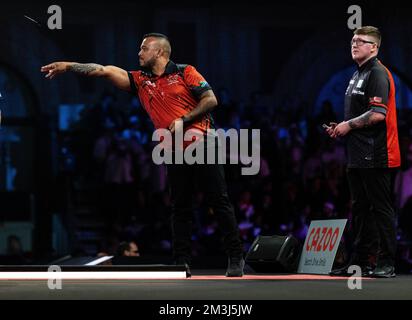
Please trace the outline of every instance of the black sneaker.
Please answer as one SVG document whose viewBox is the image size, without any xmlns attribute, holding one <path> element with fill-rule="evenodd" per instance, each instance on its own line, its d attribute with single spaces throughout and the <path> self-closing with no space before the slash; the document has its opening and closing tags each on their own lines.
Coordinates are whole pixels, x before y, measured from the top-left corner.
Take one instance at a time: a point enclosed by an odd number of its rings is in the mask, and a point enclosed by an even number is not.
<svg viewBox="0 0 412 320">
<path fill-rule="evenodd" d="M 243 257 L 229 257 L 228 262 L 228 267 L 225 276 L 228 277 L 242 277 L 244 273 L 243 271 L 244 269 L 245 263 L 245 259 L 244 261 Z"/>
<path fill-rule="evenodd" d="M 338 269 L 332 270 L 329 274 L 329 275 L 334 276 L 339 276 L 348 277 L 353 275 L 355 273 L 350 273 L 348 270 L 350 266 L 345 266 L 345 267 Z M 360 266 L 361 268 L 361 276 L 364 277 L 368 277 L 372 276 L 373 270 L 374 269 L 370 266 Z"/>
<path fill-rule="evenodd" d="M 371 277 L 374 269 L 372 268 L 374 267 L 368 266 L 364 266 L 366 267 L 361 267 L 362 273 L 362 277 Z"/>
<path fill-rule="evenodd" d="M 379 266 L 374 269 L 371 275 L 372 277 L 377 278 L 391 278 L 396 277 L 394 265 L 383 265 L 383 266 Z"/>
<path fill-rule="evenodd" d="M 341 268 L 333 270 L 329 273 L 329 275 L 334 276 L 345 276 L 345 277 L 349 275 L 348 270 L 348 266 L 346 266 Z"/>
<path fill-rule="evenodd" d="M 185 258 L 180 257 L 176 259 L 175 264 L 176 265 L 183 265 L 186 269 L 186 273 L 187 277 L 191 277 L 191 272 L 189 264 L 189 261 Z"/>
</svg>

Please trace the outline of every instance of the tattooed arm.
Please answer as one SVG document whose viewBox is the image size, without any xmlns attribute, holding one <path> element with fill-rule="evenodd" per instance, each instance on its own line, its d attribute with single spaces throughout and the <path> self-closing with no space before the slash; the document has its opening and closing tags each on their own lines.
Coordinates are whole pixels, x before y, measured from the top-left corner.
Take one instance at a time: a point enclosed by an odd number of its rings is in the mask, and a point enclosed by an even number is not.
<svg viewBox="0 0 412 320">
<path fill-rule="evenodd" d="M 89 63 L 63 62 L 54 62 L 41 68 L 41 72 L 46 73 L 46 78 L 52 79 L 57 75 L 68 71 L 76 73 L 82 75 L 92 77 L 102 77 L 107 79 L 114 85 L 119 88 L 123 90 L 130 91 L 130 81 L 128 76 L 127 71 L 124 70 L 115 66 L 104 66 L 97 64 L 93 63 Z"/>
<path fill-rule="evenodd" d="M 361 115 L 348 121 L 348 125 L 349 125 L 351 129 L 356 129 L 369 127 L 376 124 L 385 119 L 385 115 L 381 113 L 376 112 L 369 110 Z"/>
<path fill-rule="evenodd" d="M 335 128 L 331 136 L 332 138 L 336 138 L 338 136 L 345 136 L 350 130 L 354 129 L 358 129 L 365 128 L 375 125 L 381 121 L 385 120 L 386 116 L 384 114 L 370 110 L 355 118 L 339 123 Z"/>
</svg>

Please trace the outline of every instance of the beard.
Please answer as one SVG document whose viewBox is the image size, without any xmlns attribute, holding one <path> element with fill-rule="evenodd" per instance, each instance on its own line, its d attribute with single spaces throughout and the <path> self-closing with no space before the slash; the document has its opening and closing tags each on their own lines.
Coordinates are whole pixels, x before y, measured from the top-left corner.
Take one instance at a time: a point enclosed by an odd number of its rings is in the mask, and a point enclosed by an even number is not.
<svg viewBox="0 0 412 320">
<path fill-rule="evenodd" d="M 155 64 L 156 60 L 155 57 L 153 57 L 151 58 L 145 62 L 142 63 L 141 66 L 142 67 L 150 69 L 152 69 Z"/>
</svg>

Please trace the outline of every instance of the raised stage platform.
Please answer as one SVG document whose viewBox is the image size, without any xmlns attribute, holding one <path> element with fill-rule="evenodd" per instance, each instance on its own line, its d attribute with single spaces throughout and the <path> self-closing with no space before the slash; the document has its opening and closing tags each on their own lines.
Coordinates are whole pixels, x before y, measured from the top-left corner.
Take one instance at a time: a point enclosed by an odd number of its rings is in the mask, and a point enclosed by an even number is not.
<svg viewBox="0 0 412 320">
<path fill-rule="evenodd" d="M 412 275 L 399 275 L 395 278 L 389 279 L 380 279 L 362 278 L 362 289 L 350 289 L 348 285 L 348 278 L 313 275 L 295 274 L 291 275 L 279 274 L 252 274 L 246 275 L 242 278 L 224 278 L 224 270 L 192 270 L 193 277 L 175 279 L 164 277 L 137 278 L 99 279 L 62 279 L 62 290 L 50 290 L 46 279 L 41 280 L 24 277 L 20 280 L 3 278 L 0 282 L 0 299 L 4 300 L 49 299 L 65 299 L 88 300 L 94 299 L 137 300 L 278 300 L 407 300 L 412 299 Z M 170 270 L 179 273 L 183 271 L 180 266 Z M 110 271 L 113 272 L 129 272 L 126 270 Z"/>
</svg>

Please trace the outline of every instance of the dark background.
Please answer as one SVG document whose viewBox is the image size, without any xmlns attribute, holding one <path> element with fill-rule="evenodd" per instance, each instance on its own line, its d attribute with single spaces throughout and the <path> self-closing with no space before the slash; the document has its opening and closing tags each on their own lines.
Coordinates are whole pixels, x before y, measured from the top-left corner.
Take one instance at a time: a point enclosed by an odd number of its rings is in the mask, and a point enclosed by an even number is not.
<svg viewBox="0 0 412 320">
<path fill-rule="evenodd" d="M 68 254 L 81 255 L 112 254 L 120 240 L 136 240 L 143 255 L 170 256 L 169 201 L 164 169 L 151 164 L 151 125 L 138 102 L 126 93 L 115 90 L 105 80 L 82 78 L 70 73 L 48 82 L 39 71 L 42 65 L 58 60 L 112 64 L 131 71 L 138 67 L 137 56 L 142 36 L 150 31 L 168 34 L 172 44 L 172 61 L 193 64 L 213 87 L 220 104 L 214 115 L 218 126 L 224 128 L 261 128 L 262 171 L 255 177 L 240 176 L 240 166 L 226 165 L 227 182 L 247 249 L 257 234 L 293 234 L 303 241 L 308 223 L 315 218 L 350 218 L 350 204 L 344 171 L 344 154 L 341 141 L 331 143 L 320 128 L 322 123 L 342 119 L 344 90 L 354 69 L 349 46 L 352 33 L 347 26 L 349 3 L 307 2 L 289 1 L 277 4 L 257 1 L 243 3 L 231 2 L 143 2 L 139 1 L 87 2 L 40 1 L 35 3 L 14 1 L 2 6 L 0 14 L 0 85 L 2 117 L 1 146 L 0 254 L 7 254 L 7 240 L 10 235 L 18 235 L 27 262 L 48 261 Z M 362 8 L 364 25 L 379 26 L 384 41 L 378 57 L 393 73 L 396 81 L 400 139 L 404 162 L 396 183 L 394 198 L 399 219 L 400 259 L 409 260 L 410 234 L 408 196 L 412 193 L 405 185 L 412 159 L 408 160 L 408 149 L 411 144 L 412 72 L 412 34 L 411 9 L 401 3 L 357 2 Z M 195 198 L 194 256 L 221 255 L 218 244 L 220 235 L 200 191 Z M 108 176 L 108 154 L 120 151 L 130 156 L 127 160 L 132 169 L 132 182 L 113 183 Z M 54 4 L 62 6 L 63 30 L 49 30 L 47 8 Z M 110 149 L 102 159 L 96 156 L 96 149 L 103 136 L 110 137 Z M 40 27 L 22 16 L 27 15 L 40 22 Z M 67 129 L 58 121 L 72 119 Z M 140 138 L 131 138 L 130 132 L 138 133 Z M 14 169 L 15 177 L 7 182 Z M 347 244 L 351 237 L 348 229 Z"/>
</svg>

